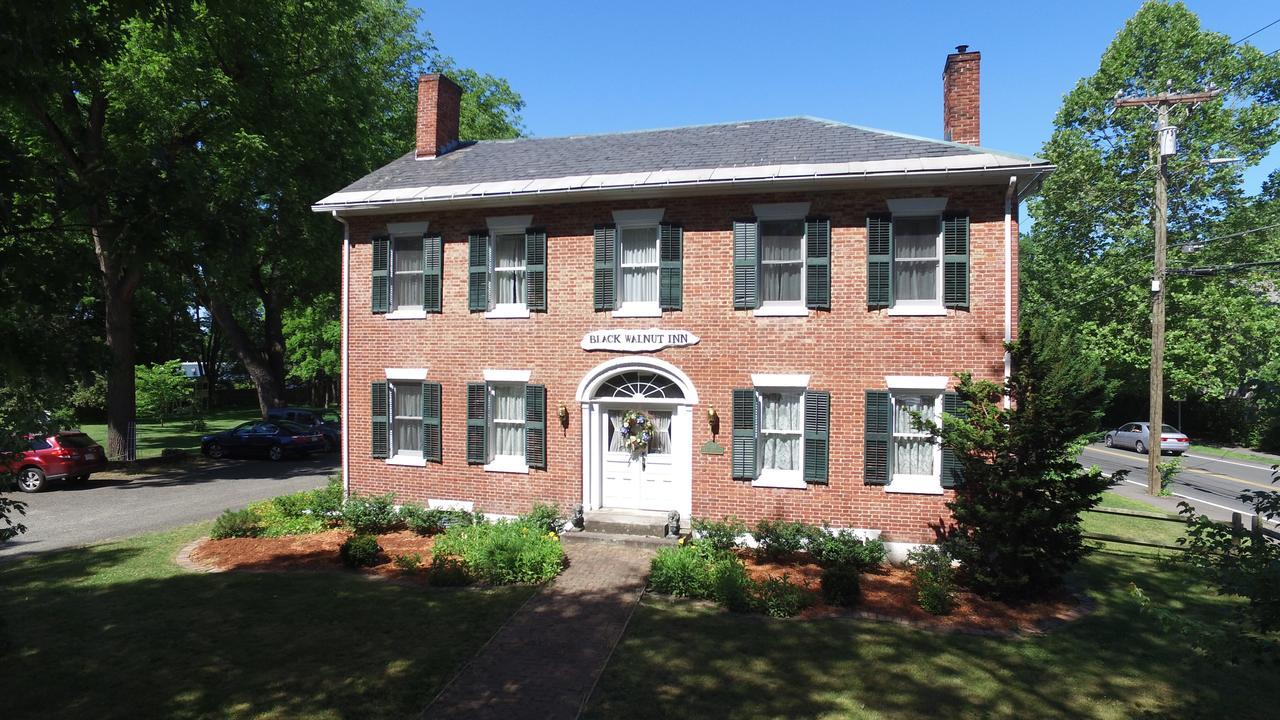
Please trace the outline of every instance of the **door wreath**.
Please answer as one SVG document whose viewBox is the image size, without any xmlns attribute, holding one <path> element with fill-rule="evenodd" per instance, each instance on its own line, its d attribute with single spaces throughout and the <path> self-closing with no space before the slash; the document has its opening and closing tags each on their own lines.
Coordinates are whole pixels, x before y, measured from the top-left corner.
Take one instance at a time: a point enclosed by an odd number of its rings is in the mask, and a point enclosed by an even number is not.
<svg viewBox="0 0 1280 720">
<path fill-rule="evenodd" d="M 634 456 L 642 456 L 648 452 L 650 441 L 655 430 L 655 426 L 652 419 L 642 412 L 634 410 L 630 410 L 625 413 L 622 420 L 620 432 L 623 436 L 623 444 Z"/>
</svg>

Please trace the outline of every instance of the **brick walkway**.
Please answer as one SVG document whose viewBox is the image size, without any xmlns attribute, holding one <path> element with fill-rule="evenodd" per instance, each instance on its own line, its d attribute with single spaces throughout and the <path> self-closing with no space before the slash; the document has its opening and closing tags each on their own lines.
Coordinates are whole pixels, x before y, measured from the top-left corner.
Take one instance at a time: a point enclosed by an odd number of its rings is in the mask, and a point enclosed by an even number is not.
<svg viewBox="0 0 1280 720">
<path fill-rule="evenodd" d="M 640 597 L 652 550 L 604 543 L 580 542 L 565 544 L 570 566 L 517 612 L 444 689 L 423 714 L 422 718 L 529 719 L 576 718 Z"/>
</svg>

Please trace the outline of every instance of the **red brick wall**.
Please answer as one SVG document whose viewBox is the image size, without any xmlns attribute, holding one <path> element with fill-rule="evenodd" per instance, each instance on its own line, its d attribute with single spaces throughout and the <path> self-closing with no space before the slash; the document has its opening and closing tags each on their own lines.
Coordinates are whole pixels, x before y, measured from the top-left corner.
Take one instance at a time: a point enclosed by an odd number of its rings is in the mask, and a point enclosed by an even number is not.
<svg viewBox="0 0 1280 720">
<path fill-rule="evenodd" d="M 348 412 L 351 488 L 356 493 L 394 492 L 400 499 L 466 499 L 493 513 L 519 513 L 539 499 L 569 507 L 581 500 L 581 412 L 574 393 L 587 371 L 621 353 L 581 351 L 582 334 L 603 328 L 687 328 L 702 338 L 696 346 L 661 350 L 656 356 L 681 368 L 693 381 L 701 400 L 694 410 L 693 509 L 695 517 L 780 517 L 883 530 L 887 539 L 911 542 L 932 540 L 931 526 L 946 518 L 945 496 L 891 494 L 862 481 L 864 389 L 884 389 L 885 375 L 950 375 L 963 370 L 995 380 L 1003 374 L 1003 187 L 831 192 L 547 205 L 351 219 L 350 378 L 351 400 Z M 948 311 L 946 317 L 892 317 L 866 308 L 866 214 L 886 211 L 885 197 L 950 196 L 947 208 L 971 213 L 971 311 Z M 730 455 L 702 455 L 699 446 L 712 438 L 704 409 L 714 406 L 722 418 L 718 442 L 729 446 L 731 389 L 751 386 L 751 373 L 810 373 L 810 389 L 831 392 L 830 485 L 801 489 L 762 489 L 730 478 Z M 811 212 L 832 218 L 832 312 L 815 311 L 808 318 L 760 318 L 732 309 L 731 218 L 752 215 L 752 203 L 811 201 Z M 613 209 L 665 207 L 664 219 L 684 224 L 684 310 L 657 318 L 619 319 L 592 311 L 592 229 L 597 222 L 611 222 Z M 548 469 L 523 475 L 487 473 L 465 462 L 465 383 L 482 381 L 485 368 L 532 370 L 531 381 L 547 387 Z M 548 228 L 548 311 L 524 320 L 488 320 L 467 310 L 467 232 L 485 226 L 485 217 L 531 213 L 535 225 Z M 445 238 L 443 313 L 420 320 L 391 320 L 370 313 L 370 236 L 385 232 L 387 222 L 425 220 Z M 443 463 L 417 467 L 390 466 L 370 458 L 369 383 L 384 379 L 384 368 L 428 367 L 428 379 L 443 383 Z M 561 404 L 569 408 L 570 425 L 563 431 L 556 414 Z"/>
<path fill-rule="evenodd" d="M 944 139 L 971 145 L 980 145 L 980 52 L 950 53 L 945 63 L 943 76 L 944 96 Z"/>
</svg>

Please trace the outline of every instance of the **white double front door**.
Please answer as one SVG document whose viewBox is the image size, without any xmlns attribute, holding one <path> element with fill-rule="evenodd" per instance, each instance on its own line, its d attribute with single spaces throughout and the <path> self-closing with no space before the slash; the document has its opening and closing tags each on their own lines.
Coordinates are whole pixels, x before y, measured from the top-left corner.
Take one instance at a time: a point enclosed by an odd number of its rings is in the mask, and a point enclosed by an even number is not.
<svg viewBox="0 0 1280 720">
<path fill-rule="evenodd" d="M 687 465 L 690 441 L 687 413 L 677 408 L 649 409 L 618 406 L 602 408 L 596 441 L 601 451 L 601 507 L 663 511 L 680 510 L 688 506 L 691 487 Z M 648 452 L 634 451 L 627 446 L 627 439 L 632 433 L 625 428 L 623 418 L 630 409 L 642 413 L 650 430 Z"/>
</svg>

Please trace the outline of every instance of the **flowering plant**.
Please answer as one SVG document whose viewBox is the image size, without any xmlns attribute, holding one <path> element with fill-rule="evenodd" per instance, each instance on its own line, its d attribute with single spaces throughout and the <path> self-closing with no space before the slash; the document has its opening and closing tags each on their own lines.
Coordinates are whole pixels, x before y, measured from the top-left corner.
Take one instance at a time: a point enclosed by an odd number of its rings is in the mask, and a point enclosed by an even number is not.
<svg viewBox="0 0 1280 720">
<path fill-rule="evenodd" d="M 639 411 L 631 410 L 624 415 L 620 430 L 623 437 L 623 445 L 634 454 L 643 454 L 648 451 L 650 441 L 655 430 L 655 426 L 651 418 Z"/>
</svg>

